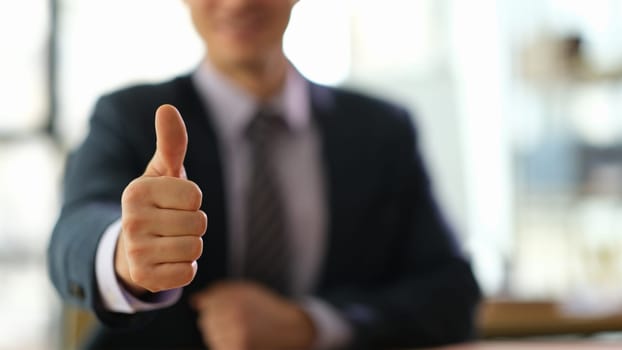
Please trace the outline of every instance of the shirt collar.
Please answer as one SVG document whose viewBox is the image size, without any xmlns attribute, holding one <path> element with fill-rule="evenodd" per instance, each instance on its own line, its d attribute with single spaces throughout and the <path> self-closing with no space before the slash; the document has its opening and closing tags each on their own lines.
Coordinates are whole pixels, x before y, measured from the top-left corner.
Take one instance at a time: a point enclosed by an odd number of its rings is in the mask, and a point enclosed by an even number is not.
<svg viewBox="0 0 622 350">
<path fill-rule="evenodd" d="M 241 135 L 257 110 L 259 106 L 257 99 L 236 85 L 233 81 L 213 67 L 208 60 L 205 60 L 194 73 L 192 78 L 200 97 L 208 108 L 217 128 L 228 138 L 235 138 Z M 289 64 L 283 89 L 269 101 L 270 107 L 281 113 L 288 127 L 295 132 L 301 131 L 308 127 L 310 122 L 310 99 L 308 83 L 294 67 Z"/>
</svg>

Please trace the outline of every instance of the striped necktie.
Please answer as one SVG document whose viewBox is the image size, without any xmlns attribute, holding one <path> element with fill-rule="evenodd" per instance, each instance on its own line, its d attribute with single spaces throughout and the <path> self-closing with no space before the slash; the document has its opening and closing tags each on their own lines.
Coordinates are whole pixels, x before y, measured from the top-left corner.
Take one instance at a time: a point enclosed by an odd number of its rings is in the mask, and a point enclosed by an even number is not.
<svg viewBox="0 0 622 350">
<path fill-rule="evenodd" d="M 288 295 L 290 291 L 290 251 L 288 237 L 286 230 L 284 206 L 276 172 L 274 157 L 276 140 L 287 132 L 287 126 L 282 117 L 278 114 L 266 109 L 261 109 L 253 118 L 247 130 L 247 135 L 251 149 L 251 171 L 247 195 L 246 230 L 246 247 L 243 273 L 245 278 L 259 283 L 271 289 L 284 295 Z"/>
</svg>

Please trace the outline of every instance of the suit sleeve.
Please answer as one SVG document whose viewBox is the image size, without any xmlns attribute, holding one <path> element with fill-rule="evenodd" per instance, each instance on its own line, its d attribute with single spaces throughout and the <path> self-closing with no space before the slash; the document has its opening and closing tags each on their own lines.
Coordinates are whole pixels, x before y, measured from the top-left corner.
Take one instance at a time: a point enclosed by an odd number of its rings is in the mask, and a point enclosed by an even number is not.
<svg viewBox="0 0 622 350">
<path fill-rule="evenodd" d="M 384 285 L 373 288 L 361 288 L 357 286 L 345 286 L 322 292 L 319 296 L 336 307 L 353 326 L 354 334 L 352 349 L 407 347 L 424 347 L 464 341 L 473 336 L 475 310 L 480 298 L 480 292 L 469 264 L 463 256 L 433 196 L 430 182 L 416 144 L 416 135 L 408 113 L 402 112 L 401 124 L 392 130 L 386 154 L 393 160 L 390 166 L 392 193 L 398 204 L 400 226 L 399 239 L 395 249 L 397 277 Z"/>
<path fill-rule="evenodd" d="M 63 192 L 63 205 L 48 247 L 48 262 L 50 275 L 54 286 L 65 301 L 93 311 L 103 323 L 110 325 L 126 325 L 141 321 L 147 314 L 125 315 L 105 311 L 102 304 L 95 277 L 95 256 L 100 239 L 107 228 L 121 216 L 120 200 L 123 189 L 131 180 L 140 175 L 141 171 L 135 152 L 126 133 L 130 132 L 125 124 L 128 116 L 123 114 L 117 99 L 108 96 L 100 99 L 96 105 L 90 123 L 90 131 L 83 143 L 67 160 Z"/>
</svg>

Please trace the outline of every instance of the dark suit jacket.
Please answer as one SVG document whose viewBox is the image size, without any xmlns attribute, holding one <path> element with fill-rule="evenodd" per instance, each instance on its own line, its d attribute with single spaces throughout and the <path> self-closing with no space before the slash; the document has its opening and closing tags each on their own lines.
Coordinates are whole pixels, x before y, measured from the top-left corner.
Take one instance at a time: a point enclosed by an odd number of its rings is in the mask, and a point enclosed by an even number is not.
<svg viewBox="0 0 622 350">
<path fill-rule="evenodd" d="M 96 333 L 93 348 L 185 348 L 203 347 L 196 325 L 196 315 L 187 305 L 187 295 L 216 281 L 227 278 L 227 216 L 218 138 L 211 124 L 208 112 L 197 94 L 189 76 L 184 76 L 162 84 L 133 87 L 101 98 L 94 109 L 89 136 L 68 162 L 65 181 L 64 204 L 49 246 L 49 267 L 53 283 L 64 300 L 93 310 L 104 325 Z M 402 109 L 381 101 L 353 93 L 312 85 L 310 89 L 313 119 L 320 129 L 329 205 L 329 228 L 326 251 L 317 288 L 313 294 L 333 305 L 354 326 L 354 349 L 402 346 L 425 346 L 464 340 L 472 334 L 474 309 L 479 299 L 479 291 L 469 265 L 461 255 L 431 193 L 431 187 L 416 145 L 416 137 L 410 116 Z M 120 198 L 125 185 L 142 174 L 155 149 L 154 111 L 162 103 L 171 103 L 178 107 L 187 125 L 189 144 L 185 166 L 189 178 L 198 184 L 205 194 L 202 208 L 210 218 L 197 277 L 184 291 L 182 299 L 174 306 L 162 310 L 125 315 L 104 311 L 101 305 L 94 274 L 94 258 L 99 239 L 107 226 L 120 217 Z"/>
</svg>

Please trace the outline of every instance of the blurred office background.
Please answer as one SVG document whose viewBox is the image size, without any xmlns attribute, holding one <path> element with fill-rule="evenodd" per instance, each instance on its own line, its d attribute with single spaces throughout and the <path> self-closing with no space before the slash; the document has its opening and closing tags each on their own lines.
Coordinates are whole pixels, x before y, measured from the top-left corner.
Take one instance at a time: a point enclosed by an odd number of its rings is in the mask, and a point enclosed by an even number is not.
<svg viewBox="0 0 622 350">
<path fill-rule="evenodd" d="M 384 0 L 300 0 L 285 41 L 285 52 L 304 75 L 316 82 L 366 91 L 403 104 L 413 110 L 421 135 L 421 142 L 439 197 L 475 268 L 479 280 L 489 300 L 554 303 L 559 314 L 586 319 L 622 315 L 622 62 L 622 0 Z M 131 83 L 157 81 L 193 70 L 201 58 L 202 46 L 194 34 L 182 1 L 162 0 L 104 1 L 50 0 L 0 1 L 0 349 L 48 349 L 62 346 L 76 329 L 70 313 L 61 305 L 46 275 L 45 248 L 59 208 L 61 179 L 65 155 L 84 138 L 91 109 L 98 95 Z"/>
</svg>

